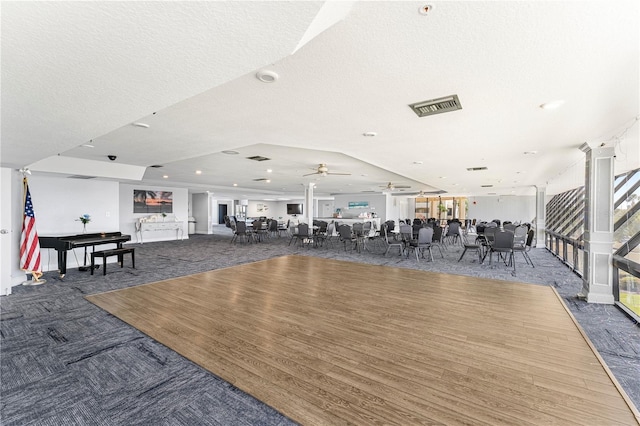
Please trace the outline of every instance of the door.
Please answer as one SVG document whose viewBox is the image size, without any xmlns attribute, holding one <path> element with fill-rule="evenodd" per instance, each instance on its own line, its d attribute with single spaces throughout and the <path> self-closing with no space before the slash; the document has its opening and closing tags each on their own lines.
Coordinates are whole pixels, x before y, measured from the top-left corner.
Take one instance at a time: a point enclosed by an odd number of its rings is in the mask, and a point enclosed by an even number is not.
<svg viewBox="0 0 640 426">
<path fill-rule="evenodd" d="M 224 217 L 229 214 L 228 213 L 228 206 L 225 204 L 218 204 L 218 223 L 221 224 L 225 224 Z"/>
</svg>

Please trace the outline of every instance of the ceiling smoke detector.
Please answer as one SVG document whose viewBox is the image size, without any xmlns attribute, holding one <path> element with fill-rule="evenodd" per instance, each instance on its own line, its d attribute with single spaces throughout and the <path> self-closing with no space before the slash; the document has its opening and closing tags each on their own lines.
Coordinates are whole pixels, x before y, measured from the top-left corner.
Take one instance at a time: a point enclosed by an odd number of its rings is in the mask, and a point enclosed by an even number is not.
<svg viewBox="0 0 640 426">
<path fill-rule="evenodd" d="M 278 80 L 279 77 L 278 74 L 272 71 L 266 70 L 261 70 L 256 73 L 256 78 L 262 82 L 265 83 L 272 83 Z"/>
</svg>

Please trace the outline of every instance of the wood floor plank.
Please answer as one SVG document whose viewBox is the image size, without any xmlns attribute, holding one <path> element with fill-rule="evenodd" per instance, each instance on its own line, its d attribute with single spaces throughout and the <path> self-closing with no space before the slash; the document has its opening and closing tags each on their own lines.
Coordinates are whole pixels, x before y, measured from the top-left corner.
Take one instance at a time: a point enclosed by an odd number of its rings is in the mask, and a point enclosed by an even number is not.
<svg viewBox="0 0 640 426">
<path fill-rule="evenodd" d="M 169 347 L 302 424 L 589 424 L 589 419 L 608 424 L 639 424 L 633 411 L 551 288 L 546 287 L 301 256 L 287 256 L 86 297 L 92 302 Z"/>
</svg>

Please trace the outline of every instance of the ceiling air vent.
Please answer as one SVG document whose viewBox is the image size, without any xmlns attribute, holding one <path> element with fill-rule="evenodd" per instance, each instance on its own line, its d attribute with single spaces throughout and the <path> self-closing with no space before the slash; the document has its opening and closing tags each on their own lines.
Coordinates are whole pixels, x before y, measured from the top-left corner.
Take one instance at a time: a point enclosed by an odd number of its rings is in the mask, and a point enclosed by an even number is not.
<svg viewBox="0 0 640 426">
<path fill-rule="evenodd" d="M 161 168 L 164 166 L 162 165 L 156 165 L 158 164 L 149 166 L 151 168 Z"/>
<path fill-rule="evenodd" d="M 487 167 L 470 167 L 472 168 L 467 168 L 467 171 L 476 171 L 487 170 Z"/>
<path fill-rule="evenodd" d="M 482 188 L 490 188 L 494 186 L 490 184 L 488 185 L 481 185 Z"/>
<path fill-rule="evenodd" d="M 409 107 L 420 117 L 453 111 L 463 109 L 457 95 L 452 95 L 446 97 L 410 104 Z"/>
<path fill-rule="evenodd" d="M 250 157 L 245 157 L 248 159 L 256 161 L 264 161 L 271 160 L 271 159 L 266 157 L 260 156 L 252 156 Z"/>
<path fill-rule="evenodd" d="M 269 180 L 268 178 L 256 178 L 252 180 L 258 182 L 263 182 Z"/>
<path fill-rule="evenodd" d="M 77 179 L 92 179 L 96 178 L 96 176 L 92 176 L 78 175 L 70 175 L 72 176 L 68 176 L 68 178 Z"/>
</svg>

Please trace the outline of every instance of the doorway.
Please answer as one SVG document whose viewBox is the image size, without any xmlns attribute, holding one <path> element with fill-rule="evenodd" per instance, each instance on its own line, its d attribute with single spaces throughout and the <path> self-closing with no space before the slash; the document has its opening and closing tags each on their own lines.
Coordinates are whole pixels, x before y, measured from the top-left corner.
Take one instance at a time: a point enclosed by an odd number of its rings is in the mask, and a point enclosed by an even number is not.
<svg viewBox="0 0 640 426">
<path fill-rule="evenodd" d="M 218 224 L 225 224 L 224 217 L 228 215 L 228 206 L 225 204 L 218 204 Z"/>
</svg>

